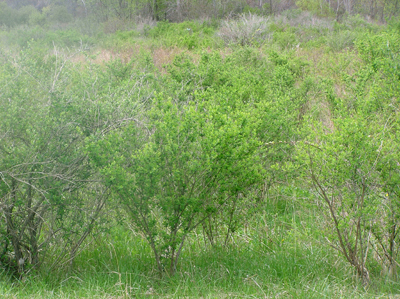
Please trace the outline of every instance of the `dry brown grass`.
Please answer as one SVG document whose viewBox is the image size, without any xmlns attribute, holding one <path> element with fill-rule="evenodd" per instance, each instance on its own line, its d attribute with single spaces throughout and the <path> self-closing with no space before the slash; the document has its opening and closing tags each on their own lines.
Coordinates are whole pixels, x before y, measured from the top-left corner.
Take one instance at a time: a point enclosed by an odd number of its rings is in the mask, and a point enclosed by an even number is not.
<svg viewBox="0 0 400 299">
<path fill-rule="evenodd" d="M 79 64 L 79 63 L 83 64 L 87 62 L 89 60 L 94 63 L 97 64 L 103 64 L 112 60 L 119 57 L 112 51 L 104 49 L 100 49 L 97 53 L 93 53 L 93 54 L 89 56 L 82 54 L 76 55 L 69 60 L 74 63 Z"/>
<path fill-rule="evenodd" d="M 334 90 L 337 97 L 342 98 L 348 97 L 350 92 L 343 79 L 344 75 L 352 76 L 359 70 L 362 65 L 362 61 L 361 60 L 354 51 L 350 51 L 334 53 L 327 53 L 323 48 L 311 49 L 306 49 L 298 48 L 296 54 L 296 56 L 307 60 L 310 64 L 310 68 L 312 75 L 326 78 L 330 78 L 333 82 Z"/>
<path fill-rule="evenodd" d="M 162 48 L 157 48 L 152 52 L 153 62 L 154 64 L 162 74 L 166 72 L 165 67 L 165 65 L 172 63 L 172 62 L 176 56 L 184 52 L 182 49 L 176 47 L 172 48 L 168 48 L 160 47 Z"/>
<path fill-rule="evenodd" d="M 86 63 L 89 59 L 93 63 L 101 65 L 105 63 L 109 62 L 115 59 L 120 59 L 123 63 L 127 63 L 131 61 L 137 55 L 144 50 L 150 51 L 150 49 L 143 49 L 144 47 L 138 44 L 131 47 L 120 50 L 98 49 L 87 55 L 81 54 L 76 55 L 70 59 L 74 63 Z"/>
</svg>

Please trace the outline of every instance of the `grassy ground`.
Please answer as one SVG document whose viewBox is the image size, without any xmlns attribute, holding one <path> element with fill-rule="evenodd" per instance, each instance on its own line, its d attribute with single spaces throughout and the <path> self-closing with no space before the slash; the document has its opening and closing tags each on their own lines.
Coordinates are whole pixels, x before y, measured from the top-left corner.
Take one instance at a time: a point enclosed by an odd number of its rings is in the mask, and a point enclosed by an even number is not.
<svg viewBox="0 0 400 299">
<path fill-rule="evenodd" d="M 210 247 L 204 239 L 201 233 L 192 236 L 185 247 L 176 274 L 172 277 L 167 276 L 160 278 L 156 270 L 151 251 L 146 242 L 139 236 L 135 236 L 117 226 L 105 235 L 99 236 L 97 241 L 93 239 L 76 259 L 72 268 L 67 265 L 61 268 L 46 272 L 46 265 L 40 272 L 24 277 L 21 281 L 12 279 L 3 274 L 1 278 L 0 291 L 4 298 L 240 298 L 395 298 L 400 289 L 400 284 L 383 278 L 377 278 L 371 286 L 365 289 L 340 255 L 311 235 L 313 228 L 318 230 L 319 219 L 312 215 L 306 216 L 287 208 L 283 209 L 277 205 L 268 205 L 269 213 L 257 218 L 236 236 L 229 245 Z"/>
</svg>

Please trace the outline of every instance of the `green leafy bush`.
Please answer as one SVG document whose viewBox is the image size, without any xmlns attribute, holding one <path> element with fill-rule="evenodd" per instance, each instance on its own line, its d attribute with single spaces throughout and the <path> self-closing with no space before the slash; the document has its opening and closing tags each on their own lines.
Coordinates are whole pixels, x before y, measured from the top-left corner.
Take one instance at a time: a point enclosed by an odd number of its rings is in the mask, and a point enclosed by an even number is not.
<svg viewBox="0 0 400 299">
<path fill-rule="evenodd" d="M 347 30 L 343 30 L 339 31 L 336 31 L 331 33 L 331 34 L 326 37 L 326 45 L 333 51 L 340 51 L 347 48 L 351 48 L 354 46 L 354 42 L 357 38 L 357 33 L 353 31 Z"/>
<path fill-rule="evenodd" d="M 91 45 L 95 42 L 94 38 L 82 34 L 78 31 L 73 29 L 67 29 L 69 30 L 46 31 L 46 35 L 43 38 L 44 42 L 50 45 L 54 44 L 59 47 L 78 47 L 82 45 Z"/>
<path fill-rule="evenodd" d="M 156 26 L 147 31 L 148 36 L 154 39 L 159 41 L 163 44 L 167 46 L 173 46 L 184 47 L 190 50 L 190 49 L 201 48 L 214 45 L 212 37 L 214 33 L 214 29 L 209 23 L 205 22 L 186 21 L 181 23 L 177 23 L 159 22 Z"/>
<path fill-rule="evenodd" d="M 325 214 L 329 220 L 329 226 L 328 239 L 331 243 L 346 259 L 355 269 L 358 275 L 364 284 L 368 284 L 370 279 L 369 269 L 367 265 L 368 243 L 368 224 L 374 219 L 376 206 L 374 196 L 377 187 L 378 177 L 374 163 L 380 158 L 378 141 L 369 137 L 375 132 L 374 124 L 367 124 L 366 120 L 361 117 L 354 116 L 350 118 L 341 118 L 336 120 L 331 131 L 320 124 L 314 124 L 308 140 L 302 147 L 301 152 L 305 157 L 306 164 L 306 173 L 312 182 L 312 186 L 316 193 L 316 201 L 323 206 Z M 313 142 L 318 139 L 318 143 Z"/>
<path fill-rule="evenodd" d="M 47 22 L 46 15 L 38 11 L 34 11 L 29 17 L 29 25 L 34 26 L 45 26 L 46 22 Z"/>
<path fill-rule="evenodd" d="M 298 40 L 296 34 L 292 32 L 289 30 L 290 31 L 278 32 L 274 32 L 273 37 L 273 41 L 282 49 L 288 49 L 293 48 L 297 43 L 298 45 Z"/>
<path fill-rule="evenodd" d="M 6 2 L 1 2 L 0 5 L 0 25 L 6 26 L 9 27 L 13 27 L 18 25 L 27 24 L 31 15 L 35 13 L 36 9 L 34 7 L 30 6 L 26 6 L 18 10 L 12 8 L 7 5 Z"/>
<path fill-rule="evenodd" d="M 317 15 L 320 16 L 334 16 L 334 12 L 330 6 L 328 2 L 316 0 L 299 0 L 295 2 L 297 6 L 298 7 L 303 10 L 312 12 L 312 13 Z"/>
<path fill-rule="evenodd" d="M 248 187 L 260 182 L 262 169 L 257 154 L 259 142 L 254 133 L 254 127 L 259 121 L 252 108 L 242 104 L 229 111 L 228 117 L 227 105 L 234 105 L 235 99 L 209 98 L 183 106 L 159 95 L 149 113 L 149 122 L 144 126 L 139 123 L 132 124 L 120 131 L 111 134 L 102 140 L 91 143 L 88 150 L 96 166 L 100 168 L 107 185 L 113 189 L 120 203 L 124 207 L 136 229 L 145 235 L 153 251 L 158 269 L 161 274 L 165 269 L 174 274 L 185 240 L 189 234 L 209 216 L 219 210 L 240 193 L 245 192 Z"/>
<path fill-rule="evenodd" d="M 72 21 L 73 20 L 73 16 L 69 13 L 68 9 L 64 6 L 58 5 L 52 5 L 50 6 L 45 8 L 45 13 L 49 22 L 54 23 L 68 23 Z"/>
<path fill-rule="evenodd" d="M 2 86 L 0 101 L 0 133 L 2 137 L 0 149 L 3 153 L 0 157 L 1 178 L 0 183 L 0 197 L 2 201 L 0 227 L 0 266 L 20 278 L 26 273 L 38 268 L 44 264 L 53 267 L 74 259 L 79 247 L 91 231 L 104 203 L 105 197 L 99 194 L 104 191 L 101 186 L 91 186 L 87 188 L 88 193 L 82 191 L 82 182 L 90 176 L 90 171 L 85 165 L 82 144 L 85 137 L 83 130 L 93 133 L 96 127 L 92 121 L 89 102 L 87 106 L 80 105 L 80 110 L 75 110 L 78 104 L 75 97 L 67 97 L 69 79 L 77 73 L 63 54 L 49 56 L 46 48 L 32 47 L 28 46 L 13 56 L 1 50 L 0 79 Z M 90 191 L 93 196 L 99 195 L 95 201 L 88 200 Z"/>
</svg>

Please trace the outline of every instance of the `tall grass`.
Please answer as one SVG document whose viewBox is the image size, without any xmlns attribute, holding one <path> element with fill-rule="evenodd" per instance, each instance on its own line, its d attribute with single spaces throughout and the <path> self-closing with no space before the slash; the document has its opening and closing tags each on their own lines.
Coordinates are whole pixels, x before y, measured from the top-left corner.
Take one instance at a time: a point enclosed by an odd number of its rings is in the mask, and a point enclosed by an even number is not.
<svg viewBox="0 0 400 299">
<path fill-rule="evenodd" d="M 320 222 L 316 215 L 299 210 L 292 204 L 281 199 L 270 202 L 263 208 L 267 211 L 238 233 L 229 245 L 225 247 L 217 246 L 211 247 L 204 242 L 201 232 L 192 235 L 185 249 L 176 276 L 160 278 L 154 265 L 151 251 L 145 240 L 139 235 L 133 237 L 122 227 L 117 225 L 109 233 L 90 241 L 71 267 L 67 265 L 50 273 L 45 269 L 20 281 L 13 280 L 2 273 L 1 278 L 0 291 L 4 298 L 207 298 L 374 298 L 378 291 L 386 295 L 400 290 L 399 285 L 380 283 L 368 290 L 364 289 L 343 260 L 315 237 L 311 238 L 304 234 L 313 234 L 312 229 L 319 229 L 315 224 Z"/>
</svg>

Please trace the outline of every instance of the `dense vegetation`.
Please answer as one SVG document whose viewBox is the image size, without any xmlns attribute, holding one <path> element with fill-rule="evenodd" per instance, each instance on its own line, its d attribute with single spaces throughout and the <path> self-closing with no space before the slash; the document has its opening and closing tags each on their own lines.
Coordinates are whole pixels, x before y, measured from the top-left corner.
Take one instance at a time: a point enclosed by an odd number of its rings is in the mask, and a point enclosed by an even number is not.
<svg viewBox="0 0 400 299">
<path fill-rule="evenodd" d="M 256 1 L 209 1 L 138 1 L 37 2 L 0 3 L 0 293 L 7 298 L 130 297 L 199 297 L 365 298 L 388 297 L 399 292 L 400 156 L 400 23 L 396 20 L 398 1 Z"/>
</svg>

